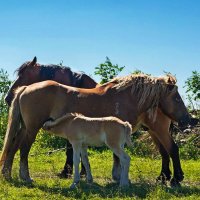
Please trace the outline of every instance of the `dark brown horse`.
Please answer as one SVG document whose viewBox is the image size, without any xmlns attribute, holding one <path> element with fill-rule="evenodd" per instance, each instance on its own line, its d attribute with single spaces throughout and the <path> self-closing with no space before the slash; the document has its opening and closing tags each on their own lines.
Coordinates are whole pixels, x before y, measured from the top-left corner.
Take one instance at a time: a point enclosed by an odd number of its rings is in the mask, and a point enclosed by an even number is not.
<svg viewBox="0 0 200 200">
<path fill-rule="evenodd" d="M 114 80 L 108 83 L 94 89 L 81 89 L 62 85 L 52 81 L 47 81 L 34 84 L 26 87 L 22 87 L 14 99 L 10 113 L 9 122 L 3 151 L 1 161 L 3 164 L 2 173 L 7 178 L 11 177 L 11 169 L 14 156 L 18 148 L 20 148 L 20 177 L 27 181 L 31 180 L 29 175 L 28 166 L 28 155 L 29 151 L 38 131 L 46 120 L 50 118 L 56 119 L 67 112 L 79 112 L 91 117 L 101 117 L 113 115 L 125 121 L 129 121 L 133 126 L 135 131 L 141 123 L 149 128 L 149 132 L 155 142 L 159 148 L 163 159 L 161 175 L 162 179 L 170 179 L 169 160 L 169 154 L 173 160 L 174 176 L 171 183 L 180 182 L 183 178 L 183 174 L 180 163 L 178 148 L 169 134 L 169 127 L 171 120 L 177 121 L 183 126 L 189 123 L 190 118 L 186 108 L 177 90 L 173 77 L 155 78 L 144 76 L 131 76 Z M 115 180 L 119 179 L 120 170 L 118 160 L 114 159 L 113 176 Z"/>
<path fill-rule="evenodd" d="M 34 59 L 31 61 L 26 62 L 19 67 L 16 71 L 18 76 L 17 78 L 11 86 L 5 98 L 6 103 L 10 106 L 12 101 L 14 97 L 14 90 L 20 86 L 29 85 L 33 83 L 39 82 L 47 80 L 54 80 L 65 85 L 67 85 L 82 88 L 92 88 L 96 87 L 97 83 L 91 78 L 85 74 L 83 73 L 72 72 L 70 68 L 58 65 L 52 65 L 54 64 L 46 65 L 42 65 L 38 63 L 37 64 L 37 59 L 35 56 Z"/>
</svg>

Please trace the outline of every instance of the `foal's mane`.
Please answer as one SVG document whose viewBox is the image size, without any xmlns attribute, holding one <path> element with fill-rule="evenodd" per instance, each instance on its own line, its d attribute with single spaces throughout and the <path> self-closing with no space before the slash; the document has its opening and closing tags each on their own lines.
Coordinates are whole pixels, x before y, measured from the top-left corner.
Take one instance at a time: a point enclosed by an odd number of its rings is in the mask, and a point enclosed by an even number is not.
<svg viewBox="0 0 200 200">
<path fill-rule="evenodd" d="M 71 72 L 71 68 L 66 66 L 56 65 L 57 64 L 52 64 L 42 65 L 37 63 L 33 66 L 30 66 L 32 67 L 36 67 L 45 68 L 51 70 L 62 70 L 60 69 L 66 70 L 70 70 Z M 16 72 L 18 76 L 28 67 L 30 67 L 29 65 L 31 62 L 32 61 L 28 61 L 24 63 L 23 63 L 20 67 L 16 69 L 15 74 Z"/>
<path fill-rule="evenodd" d="M 117 78 L 115 78 L 109 82 L 115 84 L 111 87 L 118 91 L 122 91 L 129 87 L 131 87 L 131 94 L 134 95 L 137 99 L 139 108 L 143 108 L 142 107 L 146 102 L 150 103 L 151 107 L 148 111 L 151 118 L 152 116 L 155 120 L 156 114 L 155 116 L 155 111 L 158 106 L 159 101 L 161 96 L 166 94 L 170 92 L 173 92 L 169 89 L 169 85 L 175 85 L 176 83 L 176 78 L 170 74 L 160 77 L 153 77 L 148 75 L 142 74 L 133 74 L 128 76 Z M 173 87 L 173 91 L 176 88 L 177 87 Z"/>
</svg>

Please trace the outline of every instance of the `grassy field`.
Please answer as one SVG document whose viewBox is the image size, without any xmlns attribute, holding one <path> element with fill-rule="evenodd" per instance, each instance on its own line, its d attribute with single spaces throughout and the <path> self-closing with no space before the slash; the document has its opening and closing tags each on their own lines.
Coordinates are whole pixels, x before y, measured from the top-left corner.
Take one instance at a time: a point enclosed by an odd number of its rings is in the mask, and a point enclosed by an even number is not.
<svg viewBox="0 0 200 200">
<path fill-rule="evenodd" d="M 21 181 L 18 177 L 18 172 L 19 168 L 18 161 L 18 157 L 15 159 L 13 171 L 13 181 L 7 182 L 1 178 L 0 183 L 0 200 L 25 199 L 46 199 L 50 200 L 63 199 L 102 199 L 100 198 L 109 199 L 144 199 L 142 198 L 151 199 L 200 199 L 200 162 L 192 160 L 182 160 L 182 166 L 185 173 L 185 178 L 182 184 L 182 187 L 176 188 L 172 188 L 169 186 L 163 186 L 155 182 L 155 180 L 160 171 L 160 159 L 140 158 L 131 156 L 130 178 L 131 182 L 131 186 L 126 189 L 119 189 L 118 185 L 112 181 L 111 177 L 112 159 L 112 155 L 110 151 L 106 150 L 102 152 L 98 152 L 90 149 L 89 154 L 94 181 L 92 185 L 87 184 L 83 178 L 78 188 L 74 190 L 69 189 L 72 179 L 58 179 L 57 174 L 62 168 L 65 160 L 65 155 L 64 151 L 54 153 L 50 155 L 44 154 L 29 156 L 30 171 L 31 175 L 34 180 L 33 184 L 27 184 Z"/>
</svg>

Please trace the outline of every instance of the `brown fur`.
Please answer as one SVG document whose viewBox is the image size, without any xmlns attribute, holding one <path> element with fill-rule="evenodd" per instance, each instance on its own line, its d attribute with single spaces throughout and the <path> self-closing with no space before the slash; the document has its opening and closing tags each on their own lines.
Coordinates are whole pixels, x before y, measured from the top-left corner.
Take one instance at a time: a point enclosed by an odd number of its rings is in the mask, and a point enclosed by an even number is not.
<svg viewBox="0 0 200 200">
<path fill-rule="evenodd" d="M 5 98 L 8 105 L 10 105 L 12 100 L 14 97 L 14 91 L 17 87 L 25 85 L 29 85 L 35 82 L 39 82 L 43 80 L 54 80 L 62 84 L 68 85 L 72 85 L 76 87 L 87 88 L 93 88 L 99 85 L 92 79 L 86 75 L 81 75 L 81 81 L 77 81 L 77 73 L 72 73 L 75 75 L 73 80 L 70 78 L 70 74 L 72 74 L 70 68 L 63 68 L 59 66 L 55 65 L 41 65 L 37 63 L 37 59 L 36 56 L 33 60 L 25 63 L 20 67 L 16 71 L 18 76 L 9 90 Z M 174 167 L 174 176 L 176 176 L 176 179 L 183 180 L 183 175 L 179 176 L 183 173 L 180 166 L 180 160 L 178 156 L 174 156 L 178 151 L 177 147 L 174 142 L 169 131 L 169 127 L 171 120 L 168 116 L 164 114 L 162 110 L 159 107 L 157 110 L 152 107 L 149 111 L 144 113 L 140 118 L 141 123 L 149 129 L 149 132 L 154 142 L 158 148 L 161 154 L 162 158 L 162 169 L 159 177 L 163 177 L 164 181 L 167 176 L 168 181 L 171 177 L 169 167 L 169 154 L 172 158 Z M 69 142 L 67 145 L 68 147 L 66 150 L 67 157 L 64 169 L 60 174 L 65 177 L 71 174 L 72 163 L 73 157 L 72 153 Z M 102 87 L 99 87 L 99 91 L 95 93 L 102 94 L 102 95 L 114 85 L 118 83 L 120 79 L 125 79 L 130 80 L 130 76 L 126 77 L 118 78 L 114 81 Z M 176 80 L 173 76 L 169 75 L 165 77 L 167 84 L 176 85 Z M 24 155 L 23 147 L 21 147 L 21 158 L 27 159 Z M 45 69 L 45 73 L 42 74 L 46 76 L 41 76 L 41 68 Z M 116 164 L 117 157 L 114 156 L 114 163 Z M 119 103 L 116 106 L 116 111 L 120 109 L 118 109 Z M 21 131 L 21 135 L 24 135 L 23 131 Z M 82 97 L 87 94 L 81 94 Z M 115 115 L 119 116 L 117 113 L 117 111 Z M 26 145 L 23 145 L 24 147 L 26 149 Z M 139 76 L 145 76 L 144 74 Z M 29 149 L 25 150 L 28 152 Z M 135 131 L 137 128 L 135 126 Z M 178 163 L 178 165 L 174 163 Z"/>
<path fill-rule="evenodd" d="M 21 116 L 25 125 L 28 139 L 28 145 L 25 139 L 21 147 L 22 155 L 25 150 L 26 157 L 28 156 L 27 145 L 29 150 L 38 131 L 46 120 L 50 118 L 56 119 L 68 112 L 78 112 L 90 117 L 98 117 L 115 116 L 124 121 L 128 121 L 132 126 L 134 132 L 142 123 L 151 129 L 150 133 L 158 145 L 163 145 L 163 147 L 169 154 L 173 153 L 173 142 L 168 131 L 168 125 L 171 119 L 182 123 L 187 124 L 189 120 L 189 116 L 186 108 L 179 94 L 175 85 L 168 81 L 168 77 L 159 78 L 159 82 L 163 84 L 158 84 L 159 86 L 158 98 L 156 98 L 156 106 L 160 109 L 156 109 L 156 111 L 165 123 L 164 129 L 157 117 L 154 122 L 149 116 L 148 112 L 155 107 L 155 104 L 152 105 L 152 97 L 151 92 L 147 92 L 145 96 L 143 91 L 148 89 L 149 91 L 158 89 L 154 83 L 151 78 L 146 79 L 142 77 L 140 79 L 145 81 L 145 84 L 140 83 L 138 89 L 133 90 L 135 84 L 141 77 L 139 76 L 128 76 L 123 79 L 112 81 L 99 87 L 92 89 L 83 89 L 66 86 L 53 81 L 46 81 L 27 86 L 25 90 L 20 95 L 16 97 L 14 101 L 19 101 L 13 104 L 20 107 Z M 140 99 L 145 98 L 145 102 L 140 106 Z M 22 164 L 26 167 L 24 167 L 28 172 L 27 164 Z M 13 133 L 8 133 L 8 135 L 13 135 Z M 2 169 L 6 170 L 5 165 Z M 148 87 L 144 85 L 151 85 Z M 173 160 L 175 163 L 176 158 Z M 176 100 L 178 97 L 179 101 Z"/>
<path fill-rule="evenodd" d="M 18 100 L 14 100 L 12 104 L 11 108 L 9 112 L 8 122 L 7 129 L 4 141 L 4 145 L 2 150 L 0 162 L 0 166 L 1 166 L 3 161 L 6 159 L 7 155 L 7 154 L 15 139 L 15 137 L 19 137 L 17 135 L 17 133 L 20 127 L 20 117 L 21 113 L 20 111 L 19 102 Z M 23 86 L 16 90 L 15 95 L 15 99 L 18 99 L 20 95 L 26 88 L 26 86 Z"/>
</svg>

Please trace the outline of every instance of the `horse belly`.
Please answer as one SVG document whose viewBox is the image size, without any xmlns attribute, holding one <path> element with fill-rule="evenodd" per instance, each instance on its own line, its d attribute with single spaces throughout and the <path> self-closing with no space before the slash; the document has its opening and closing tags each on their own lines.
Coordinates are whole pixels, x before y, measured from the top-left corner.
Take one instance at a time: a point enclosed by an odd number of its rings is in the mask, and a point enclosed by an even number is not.
<svg viewBox="0 0 200 200">
<path fill-rule="evenodd" d="M 86 133 L 86 136 L 84 138 L 84 144 L 88 145 L 89 146 L 98 146 L 96 147 L 104 145 L 105 141 L 105 134 L 104 132 L 100 132 L 96 133 L 95 132 L 91 132 L 88 136 L 88 133 Z"/>
</svg>

